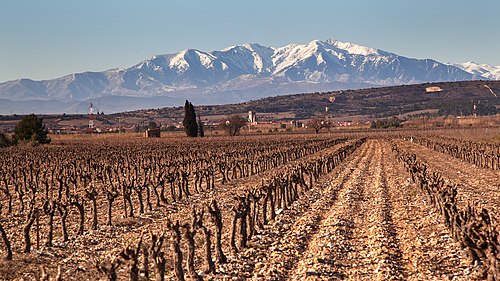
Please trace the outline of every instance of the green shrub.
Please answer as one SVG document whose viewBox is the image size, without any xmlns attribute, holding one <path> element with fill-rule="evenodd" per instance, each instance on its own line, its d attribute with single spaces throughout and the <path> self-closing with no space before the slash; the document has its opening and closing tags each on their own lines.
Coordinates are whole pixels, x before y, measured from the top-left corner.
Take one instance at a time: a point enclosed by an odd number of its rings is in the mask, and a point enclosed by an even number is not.
<svg viewBox="0 0 500 281">
<path fill-rule="evenodd" d="M 12 141 L 5 135 L 6 134 L 0 133 L 0 148 L 4 148 L 9 146 L 12 145 Z"/>
<path fill-rule="evenodd" d="M 34 145 L 43 144 L 47 144 L 51 142 L 51 139 L 47 137 L 48 131 L 43 123 L 43 119 L 40 118 L 33 114 L 23 117 L 16 125 L 14 133 L 14 143 L 26 143 L 30 142 Z"/>
<path fill-rule="evenodd" d="M 392 117 L 394 118 L 380 120 L 374 121 L 372 122 L 370 127 L 373 128 L 388 128 L 393 127 L 398 128 L 396 127 L 401 127 L 401 120 L 396 117 Z"/>
</svg>

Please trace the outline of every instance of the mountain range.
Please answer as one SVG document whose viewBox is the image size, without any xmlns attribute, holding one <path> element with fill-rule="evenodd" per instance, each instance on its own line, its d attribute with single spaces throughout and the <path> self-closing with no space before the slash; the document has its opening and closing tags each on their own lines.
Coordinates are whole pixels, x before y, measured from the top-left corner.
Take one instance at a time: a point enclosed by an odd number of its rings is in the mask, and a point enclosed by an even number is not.
<svg viewBox="0 0 500 281">
<path fill-rule="evenodd" d="M 481 79 L 496 80 L 500 80 L 500 66 L 496 66 L 496 67 L 485 64 L 480 64 L 472 62 L 465 62 L 467 63 L 459 64 L 452 64 L 452 65 L 472 74 L 473 74 L 473 79 Z"/>
<path fill-rule="evenodd" d="M 219 51 L 206 52 L 194 49 L 187 49 L 174 54 L 156 55 L 127 69 L 112 69 L 100 72 L 88 72 L 72 74 L 51 80 L 37 81 L 29 79 L 21 79 L 0 83 L 0 114 L 51 113 L 85 113 L 91 101 L 97 109 L 109 113 L 145 108 L 153 108 L 183 105 L 185 98 L 196 104 L 216 104 L 235 103 L 272 96 L 297 93 L 349 89 L 444 81 L 460 81 L 477 79 L 494 80 L 500 79 L 500 68 L 471 62 L 462 64 L 446 64 L 430 59 L 419 59 L 409 58 L 382 50 L 344 42 L 333 39 L 324 41 L 314 40 L 306 44 L 292 44 L 277 48 L 268 47 L 257 44 L 246 44 L 229 47 Z"/>
</svg>

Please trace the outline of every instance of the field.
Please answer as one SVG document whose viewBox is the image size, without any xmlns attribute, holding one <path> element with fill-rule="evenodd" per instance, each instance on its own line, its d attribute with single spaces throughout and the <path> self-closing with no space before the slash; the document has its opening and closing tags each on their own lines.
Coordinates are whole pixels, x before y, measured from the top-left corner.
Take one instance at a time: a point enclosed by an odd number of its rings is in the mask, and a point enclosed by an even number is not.
<svg viewBox="0 0 500 281">
<path fill-rule="evenodd" d="M 0 148 L 0 255 L 0 279 L 5 280 L 364 280 L 500 280 L 500 229 L 498 219 L 500 212 L 500 149 L 498 128 L 481 129 L 397 130 L 362 130 L 313 135 L 307 134 L 249 135 L 231 138 L 219 136 L 191 139 L 175 134 L 158 139 L 144 139 L 136 134 L 74 137 L 70 136 L 57 137 L 49 146 Z"/>
</svg>

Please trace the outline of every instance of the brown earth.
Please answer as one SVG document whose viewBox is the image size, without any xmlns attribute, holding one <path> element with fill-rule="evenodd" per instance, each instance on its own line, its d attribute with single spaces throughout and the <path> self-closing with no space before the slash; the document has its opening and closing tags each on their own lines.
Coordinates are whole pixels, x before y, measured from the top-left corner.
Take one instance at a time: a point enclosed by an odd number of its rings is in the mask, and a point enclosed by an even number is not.
<svg viewBox="0 0 500 281">
<path fill-rule="evenodd" d="M 370 140 L 324 180 L 322 186 L 316 188 L 293 205 L 291 209 L 285 211 L 251 243 L 252 248 L 245 253 L 240 265 L 254 265 L 253 280 L 472 280 L 476 271 L 468 262 L 464 251 L 451 238 L 438 213 L 430 206 L 430 202 L 415 185 L 411 184 L 402 166 L 394 157 L 387 142 L 378 140 Z"/>
<path fill-rule="evenodd" d="M 426 196 L 410 180 L 402 165 L 393 155 L 388 141 L 380 139 L 370 139 L 329 174 L 321 177 L 316 184 L 287 210 L 278 210 L 276 219 L 259 231 L 249 242 L 249 247 L 236 254 L 230 254 L 228 242 L 228 230 L 224 230 L 224 247 L 229 263 L 222 265 L 217 264 L 217 273 L 204 276 L 206 280 L 474 280 L 477 270 L 468 260 L 464 251 L 453 241 L 438 212 L 434 210 Z M 114 255 L 128 243 L 137 241 L 143 232 L 147 240 L 151 231 L 163 231 L 167 218 L 185 221 L 189 218 L 192 206 L 201 206 L 212 198 L 219 198 L 225 224 L 228 228 L 233 195 L 259 183 L 261 179 L 287 168 L 280 167 L 249 177 L 235 180 L 225 185 L 219 184 L 213 192 L 192 195 L 189 199 L 169 204 L 133 218 L 120 218 L 118 213 L 114 214 L 115 225 L 110 227 L 101 225 L 97 231 L 86 231 L 85 235 L 72 239 L 66 243 L 61 242 L 60 235 L 56 230 L 55 246 L 50 248 L 42 246 L 29 255 L 21 254 L 22 241 L 14 241 L 14 262 L 0 261 L 0 280 L 22 279 L 31 280 L 39 278 L 39 266 L 44 266 L 54 275 L 60 264 L 64 280 L 95 280 L 103 277 L 94 268 L 96 258 Z M 472 165 L 409 142 L 402 141 L 397 144 L 409 152 L 417 153 L 418 158 L 454 182 L 461 182 L 459 194 L 482 201 L 491 212 L 499 209 L 499 172 L 476 168 Z M 167 280 L 173 280 L 171 255 L 167 249 Z M 201 264 L 202 241 L 197 240 L 197 269 Z M 123 266 L 118 272 L 119 280 L 126 279 L 128 273 Z M 339 145 L 316 153 L 321 155 L 338 149 Z M 17 231 L 16 237 L 21 237 L 20 226 L 7 225 Z M 116 212 L 122 209 L 121 200 L 117 200 L 115 208 Z M 100 217 L 105 217 L 105 204 L 98 204 L 104 208 L 99 211 Z M 184 243 L 181 250 L 186 251 Z"/>
<path fill-rule="evenodd" d="M 419 160 L 426 163 L 431 171 L 438 171 L 444 178 L 457 185 L 458 193 L 458 198 L 462 200 L 471 199 L 481 206 L 483 206 L 498 217 L 500 216 L 500 171 L 483 168 L 478 167 L 472 164 L 453 157 L 444 153 L 440 153 L 423 146 L 407 141 L 401 141 L 397 144 L 406 151 L 415 154 Z"/>
</svg>

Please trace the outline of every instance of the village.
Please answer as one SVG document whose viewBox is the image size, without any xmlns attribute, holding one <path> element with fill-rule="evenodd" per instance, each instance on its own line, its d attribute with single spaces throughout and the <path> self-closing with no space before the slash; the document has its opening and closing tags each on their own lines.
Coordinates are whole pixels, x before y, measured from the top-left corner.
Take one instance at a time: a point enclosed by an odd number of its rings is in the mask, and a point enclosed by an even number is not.
<svg viewBox="0 0 500 281">
<path fill-rule="evenodd" d="M 50 134 L 97 134 L 120 133 L 143 133 L 145 137 L 160 137 L 162 132 L 170 132 L 183 131 L 182 117 L 170 117 L 156 116 L 154 111 L 148 115 L 139 117 L 123 116 L 119 114 L 109 115 L 104 115 L 99 112 L 95 112 L 91 104 L 88 114 L 70 115 L 65 114 L 61 115 L 41 115 Z M 274 133 L 285 132 L 303 132 L 309 129 L 307 123 L 312 119 L 296 119 L 292 113 L 259 113 L 249 110 L 247 114 L 237 114 L 246 119 L 246 124 L 241 131 L 242 134 Z M 319 116 L 329 124 L 328 128 L 368 128 L 371 123 L 366 121 L 337 118 L 334 118 L 328 114 L 328 108 L 326 108 L 325 113 Z M 207 131 L 208 135 L 214 135 L 223 134 L 220 130 L 221 123 L 225 122 L 227 116 L 223 115 L 214 115 L 210 116 L 200 116 L 199 120 Z M 0 118 L 0 132 L 8 133 L 12 132 L 17 122 L 22 116 L 13 115 Z"/>
</svg>

